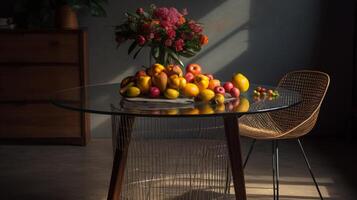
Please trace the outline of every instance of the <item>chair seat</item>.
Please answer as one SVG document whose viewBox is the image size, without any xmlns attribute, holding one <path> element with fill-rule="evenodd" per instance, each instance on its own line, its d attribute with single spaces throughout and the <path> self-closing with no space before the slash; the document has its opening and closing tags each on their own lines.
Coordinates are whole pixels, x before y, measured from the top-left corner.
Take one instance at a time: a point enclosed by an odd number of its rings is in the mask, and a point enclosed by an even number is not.
<svg viewBox="0 0 357 200">
<path fill-rule="evenodd" d="M 268 113 L 257 114 L 249 115 L 242 116 L 239 120 L 240 135 L 247 137 L 261 140 L 282 139 L 286 139 L 297 138 L 311 131 L 315 124 L 317 120 L 319 109 L 317 109 L 310 117 L 304 120 L 298 121 L 293 122 L 288 125 L 285 122 L 283 126 L 278 122 Z"/>
</svg>

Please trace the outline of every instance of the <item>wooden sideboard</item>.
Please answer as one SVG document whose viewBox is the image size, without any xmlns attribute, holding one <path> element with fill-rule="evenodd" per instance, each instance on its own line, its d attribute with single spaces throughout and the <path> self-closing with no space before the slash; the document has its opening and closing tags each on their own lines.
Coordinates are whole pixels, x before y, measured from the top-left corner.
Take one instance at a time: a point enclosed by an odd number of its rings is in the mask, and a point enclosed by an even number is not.
<svg viewBox="0 0 357 200">
<path fill-rule="evenodd" d="M 87 115 L 82 113 L 59 108 L 51 104 L 50 97 L 55 91 L 67 88 L 82 86 L 86 84 L 87 80 L 87 33 L 83 30 L 50 30 L 42 31 L 0 30 L 0 113 L 0 143 L 33 143 L 56 144 L 66 144 L 85 145 L 89 138 L 89 120 Z"/>
</svg>

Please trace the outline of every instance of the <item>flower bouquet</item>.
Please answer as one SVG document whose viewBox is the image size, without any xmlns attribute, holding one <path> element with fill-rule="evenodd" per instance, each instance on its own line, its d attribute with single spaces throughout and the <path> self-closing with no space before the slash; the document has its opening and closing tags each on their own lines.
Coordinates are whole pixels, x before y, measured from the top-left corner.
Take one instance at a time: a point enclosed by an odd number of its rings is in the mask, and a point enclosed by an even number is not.
<svg viewBox="0 0 357 200">
<path fill-rule="evenodd" d="M 188 18 L 186 8 L 180 12 L 175 8 L 157 7 L 152 5 L 147 11 L 142 8 L 138 8 L 135 13 L 126 12 L 126 19 L 124 23 L 116 27 L 116 41 L 118 45 L 122 44 L 124 41 L 131 40 L 132 42 L 128 50 L 128 54 L 135 52 L 133 56 L 135 59 L 144 47 L 150 47 L 151 56 L 155 59 L 156 63 L 143 70 L 139 70 L 135 75 L 124 78 L 121 83 L 120 94 L 128 98 L 139 97 L 148 100 L 155 97 L 156 101 L 162 99 L 176 100 L 178 98 L 188 98 L 192 100 L 206 102 L 214 102 L 218 104 L 223 104 L 227 98 L 235 98 L 239 97 L 240 93 L 248 90 L 249 86 L 249 81 L 245 76 L 239 73 L 233 76 L 232 80 L 223 84 L 211 74 L 207 74 L 203 73 L 202 67 L 198 64 L 193 63 L 189 64 L 183 70 L 184 64 L 179 57 L 191 57 L 197 54 L 201 50 L 202 46 L 208 43 L 208 37 L 204 35 L 202 25 Z"/>
<path fill-rule="evenodd" d="M 187 17 L 187 10 L 185 9 L 180 12 L 175 8 L 157 7 L 155 5 L 151 5 L 149 9 L 138 8 L 135 13 L 127 12 L 126 15 L 126 19 L 124 23 L 116 27 L 115 31 L 117 44 L 119 45 L 128 40 L 133 40 L 128 50 L 128 54 L 135 52 L 133 56 L 134 60 L 144 47 L 149 47 L 151 50 L 151 55 L 157 63 L 164 65 L 177 63 L 184 67 L 183 63 L 179 57 L 191 57 L 197 54 L 201 50 L 202 46 L 208 43 L 208 37 L 204 35 L 202 25 Z"/>
</svg>

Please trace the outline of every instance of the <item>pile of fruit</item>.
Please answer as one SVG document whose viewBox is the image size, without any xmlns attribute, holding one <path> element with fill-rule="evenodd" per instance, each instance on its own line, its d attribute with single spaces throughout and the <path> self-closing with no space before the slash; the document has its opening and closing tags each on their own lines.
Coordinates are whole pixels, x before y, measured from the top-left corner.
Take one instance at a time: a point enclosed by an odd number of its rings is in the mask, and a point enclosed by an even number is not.
<svg viewBox="0 0 357 200">
<path fill-rule="evenodd" d="M 254 94 L 254 99 L 257 100 L 265 99 L 272 100 L 278 97 L 279 95 L 278 91 L 276 90 L 269 89 L 259 86 L 260 87 L 256 87 L 253 92 Z"/>
<path fill-rule="evenodd" d="M 157 63 L 144 70 L 137 71 L 135 75 L 124 78 L 121 83 L 120 94 L 126 97 L 133 97 L 162 98 L 172 99 L 181 98 L 194 98 L 195 101 L 212 102 L 222 105 L 227 97 L 232 97 L 236 98 L 239 97 L 241 92 L 246 92 L 249 87 L 249 81 L 245 76 L 239 73 L 233 76 L 232 80 L 221 85 L 221 81 L 217 79 L 211 74 L 203 74 L 201 66 L 197 64 L 190 64 L 185 67 L 185 74 L 180 66 L 171 64 L 166 67 Z"/>
</svg>

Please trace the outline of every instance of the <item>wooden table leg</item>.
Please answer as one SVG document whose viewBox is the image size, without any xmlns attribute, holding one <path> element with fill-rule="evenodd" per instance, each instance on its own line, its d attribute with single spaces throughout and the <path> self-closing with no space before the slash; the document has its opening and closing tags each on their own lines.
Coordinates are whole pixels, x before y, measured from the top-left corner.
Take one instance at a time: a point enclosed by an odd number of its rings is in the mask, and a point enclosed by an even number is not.
<svg viewBox="0 0 357 200">
<path fill-rule="evenodd" d="M 224 119 L 224 123 L 225 131 L 227 142 L 229 154 L 233 179 L 236 200 L 246 200 L 246 192 L 244 174 L 242 165 L 242 161 L 241 148 L 239 130 L 238 117 L 233 115 L 231 116 L 225 116 Z"/>
<path fill-rule="evenodd" d="M 134 122 L 134 117 L 126 116 L 113 116 L 112 125 L 114 131 L 116 131 L 117 137 L 113 137 L 113 140 L 120 140 L 116 143 L 115 148 L 114 157 L 111 177 L 109 190 L 107 200 L 120 200 L 120 196 L 124 177 L 125 168 L 127 157 L 130 140 L 132 129 Z"/>
</svg>

